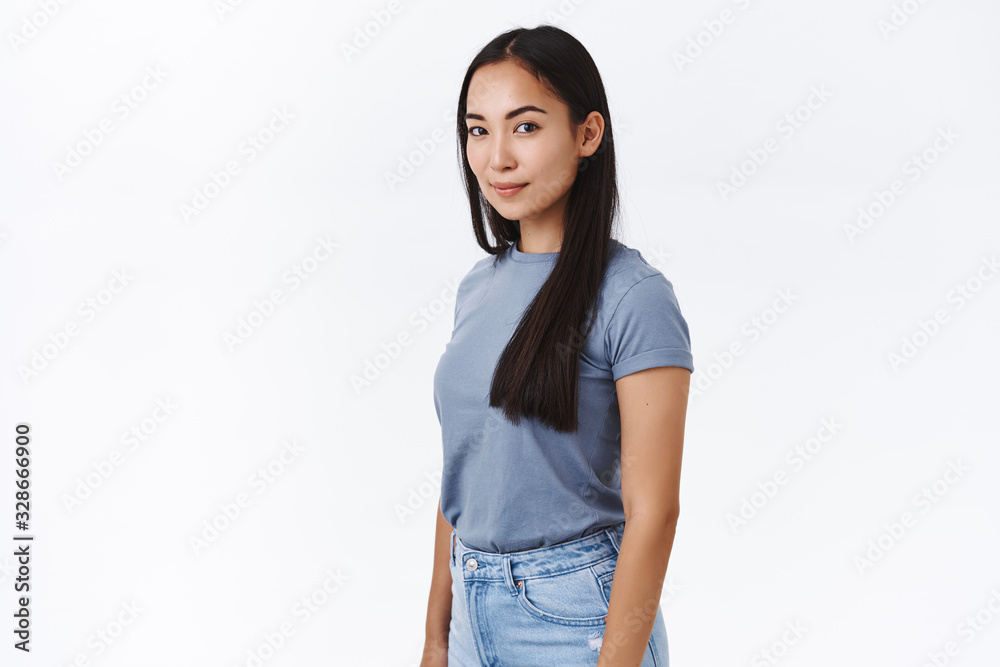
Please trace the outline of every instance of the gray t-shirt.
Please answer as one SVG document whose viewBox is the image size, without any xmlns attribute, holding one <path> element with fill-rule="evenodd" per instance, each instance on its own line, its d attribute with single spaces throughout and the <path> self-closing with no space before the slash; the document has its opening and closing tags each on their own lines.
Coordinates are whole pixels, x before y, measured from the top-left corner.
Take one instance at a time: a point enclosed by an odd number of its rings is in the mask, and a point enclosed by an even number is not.
<svg viewBox="0 0 1000 667">
<path fill-rule="evenodd" d="M 620 478 L 621 428 L 615 381 L 626 375 L 657 366 L 679 366 L 694 371 L 688 328 L 670 282 L 635 250 L 613 240 L 612 256 L 600 289 L 596 322 L 584 343 L 580 359 L 578 411 L 580 428 L 574 433 L 560 433 L 535 419 L 522 418 L 519 427 L 507 420 L 500 408 L 489 407 L 489 391 L 496 363 L 527 307 L 551 272 L 559 253 L 522 253 L 512 244 L 494 269 L 492 255 L 479 260 L 458 284 L 453 332 L 434 374 L 434 403 L 442 431 L 443 449 L 441 511 L 463 542 L 471 548 L 500 554 L 548 546 L 585 536 L 624 521 Z"/>
</svg>

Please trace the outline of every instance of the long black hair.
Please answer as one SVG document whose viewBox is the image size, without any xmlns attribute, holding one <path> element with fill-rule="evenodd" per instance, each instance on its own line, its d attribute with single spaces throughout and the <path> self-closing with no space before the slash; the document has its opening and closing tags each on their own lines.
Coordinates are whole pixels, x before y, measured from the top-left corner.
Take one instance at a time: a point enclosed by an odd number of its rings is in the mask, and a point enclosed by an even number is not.
<svg viewBox="0 0 1000 667">
<path fill-rule="evenodd" d="M 490 390 L 490 407 L 502 407 L 505 415 L 516 424 L 522 417 L 535 418 L 559 432 L 575 432 L 578 427 L 579 352 L 594 323 L 596 301 L 612 248 L 612 229 L 620 209 L 612 126 L 605 90 L 595 62 L 582 44 L 566 31 L 548 24 L 532 28 L 516 28 L 495 37 L 474 57 L 466 72 L 457 107 L 457 126 L 459 154 L 477 244 L 494 257 L 494 264 L 520 237 L 520 222 L 505 219 L 486 199 L 468 162 L 466 114 L 469 84 L 478 67 L 508 61 L 530 73 L 568 106 L 570 121 L 578 127 L 592 110 L 601 113 L 605 122 L 601 143 L 592 155 L 579 160 L 565 211 L 562 242 L 554 268 L 524 314 L 497 363 Z M 494 247 L 486 237 L 485 223 L 498 243 Z"/>
</svg>

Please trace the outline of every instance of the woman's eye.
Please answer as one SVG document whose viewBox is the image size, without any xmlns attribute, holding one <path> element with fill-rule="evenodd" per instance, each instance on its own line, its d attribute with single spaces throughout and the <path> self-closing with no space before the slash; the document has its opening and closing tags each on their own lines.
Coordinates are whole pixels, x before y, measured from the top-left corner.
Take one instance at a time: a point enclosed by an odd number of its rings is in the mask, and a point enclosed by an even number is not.
<svg viewBox="0 0 1000 667">
<path fill-rule="evenodd" d="M 524 122 L 517 126 L 518 129 L 525 126 L 532 128 L 520 133 L 529 134 L 537 130 L 538 126 L 536 124 L 529 122 Z M 476 130 L 483 130 L 483 128 L 479 126 L 474 126 L 468 129 L 469 135 L 474 137 L 485 136 L 476 132 Z"/>
</svg>

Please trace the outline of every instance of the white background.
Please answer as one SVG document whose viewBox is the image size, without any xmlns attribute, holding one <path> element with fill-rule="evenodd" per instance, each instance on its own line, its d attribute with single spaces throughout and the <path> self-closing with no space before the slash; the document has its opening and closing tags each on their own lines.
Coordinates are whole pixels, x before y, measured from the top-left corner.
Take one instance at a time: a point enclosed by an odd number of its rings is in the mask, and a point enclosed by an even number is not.
<svg viewBox="0 0 1000 667">
<path fill-rule="evenodd" d="M 1000 535 L 996 415 L 1000 279 L 983 262 L 998 259 L 999 7 L 991 2 L 796 1 L 471 3 L 403 0 L 393 15 L 385 3 L 243 2 L 234 6 L 201 2 L 6 2 L 0 15 L 0 293 L 4 546 L 0 551 L 5 665 L 250 665 L 255 652 L 265 665 L 416 665 L 422 646 L 441 464 L 440 432 L 432 402 L 432 374 L 452 330 L 454 287 L 479 257 L 457 164 L 453 114 L 465 67 L 485 42 L 510 27 L 555 22 L 582 40 L 599 66 L 611 103 L 628 235 L 622 239 L 670 278 L 690 327 L 696 368 L 687 427 L 680 521 L 662 600 L 673 667 L 771 664 L 761 652 L 772 651 L 781 666 L 886 665 L 995 665 L 1000 648 Z M 14 437 L 18 422 L 31 426 L 31 654 L 14 650 Z M 824 419 L 839 425 L 806 463 L 797 468 L 786 455 L 818 435 Z M 759 167 L 748 161 L 771 137 L 778 147 Z M 294 631 L 274 653 L 265 647 L 283 623 Z M 742 169 L 750 176 L 725 198 L 718 188 Z M 275 289 L 283 296 L 266 317 L 251 317 Z M 211 185 L 229 161 L 240 167 L 222 188 Z M 295 264 L 312 271 L 299 285 L 284 279 Z M 367 28 L 374 35 L 354 54 L 344 50 Z M 861 229 L 858 208 L 882 213 Z M 790 306 L 771 311 L 781 291 L 794 295 Z M 783 117 L 798 113 L 795 132 L 781 131 Z M 228 521 L 240 493 L 251 501 Z M 248 337 L 229 343 L 249 317 Z M 264 485 L 257 470 L 279 471 Z M 777 472 L 786 483 L 764 491 Z"/>
</svg>

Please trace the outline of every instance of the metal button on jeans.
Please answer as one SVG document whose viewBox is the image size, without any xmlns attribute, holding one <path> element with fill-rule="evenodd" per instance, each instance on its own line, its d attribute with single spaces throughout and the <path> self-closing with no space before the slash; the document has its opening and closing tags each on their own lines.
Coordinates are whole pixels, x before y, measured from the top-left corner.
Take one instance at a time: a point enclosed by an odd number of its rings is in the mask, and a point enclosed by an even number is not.
<svg viewBox="0 0 1000 667">
<path fill-rule="evenodd" d="M 478 563 L 475 558 L 471 558 L 467 560 L 466 565 L 469 570 L 472 571 L 476 570 L 478 566 Z"/>
</svg>

